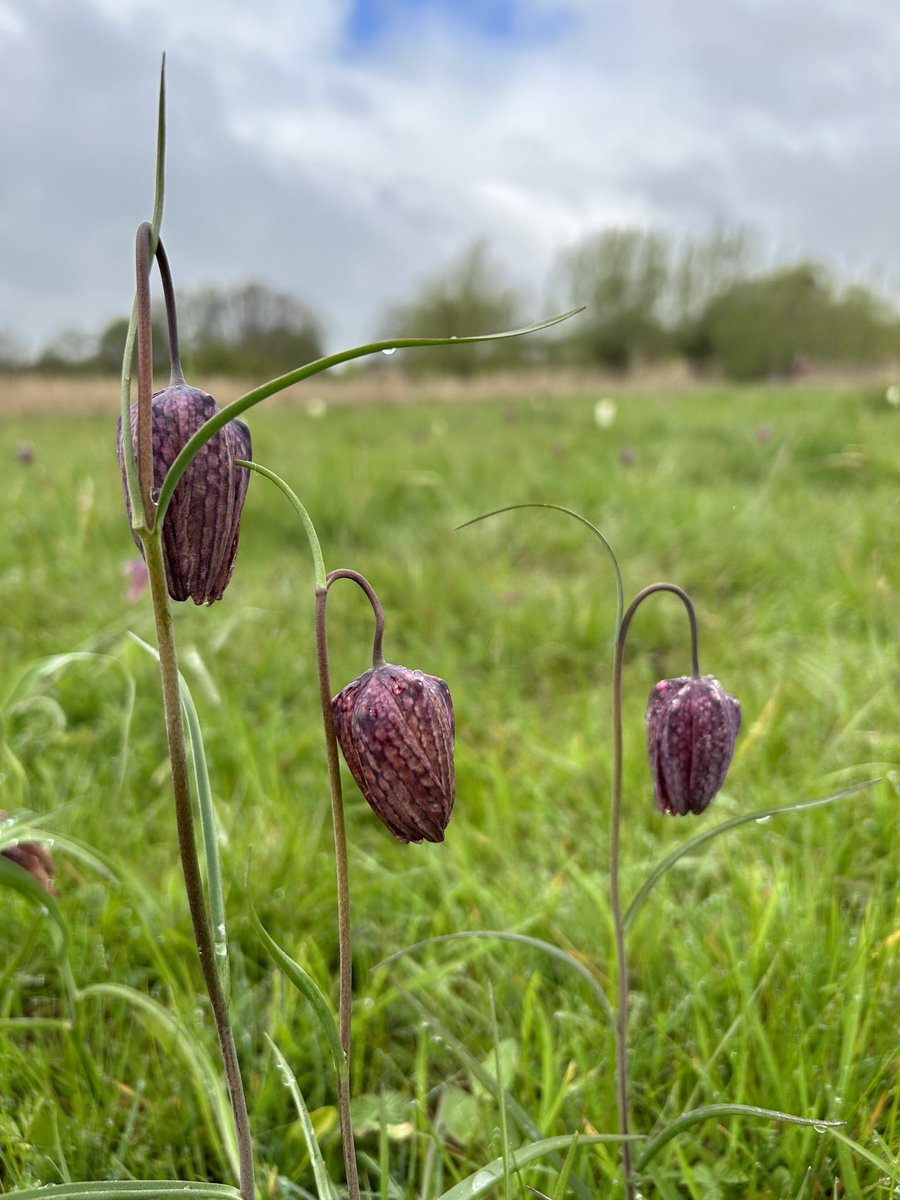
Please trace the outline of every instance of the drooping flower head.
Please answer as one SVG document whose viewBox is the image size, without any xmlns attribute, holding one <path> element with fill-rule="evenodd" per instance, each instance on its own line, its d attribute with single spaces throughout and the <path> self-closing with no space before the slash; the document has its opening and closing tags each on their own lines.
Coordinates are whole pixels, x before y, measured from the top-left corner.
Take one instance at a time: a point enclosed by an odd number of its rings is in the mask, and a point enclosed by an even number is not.
<svg viewBox="0 0 900 1200">
<path fill-rule="evenodd" d="M 191 462 L 174 491 L 163 521 L 162 540 L 169 596 L 178 601 L 193 599 L 196 604 L 210 604 L 221 598 L 233 572 L 238 543 L 241 512 L 249 483 L 249 471 L 234 466 L 235 458 L 249 459 L 252 454 L 250 430 L 242 422 L 234 418 L 213 436 Z M 152 399 L 152 445 L 154 488 L 160 488 L 170 467 L 191 436 L 219 410 L 212 396 L 180 382 L 155 394 Z M 118 454 L 124 487 L 125 469 L 120 419 L 118 433 Z M 131 407 L 131 432 L 136 446 L 137 405 Z M 125 495 L 130 520 L 131 508 L 126 486 Z M 139 536 L 134 535 L 136 544 L 144 553 Z"/>
<path fill-rule="evenodd" d="M 717 680 L 710 676 L 697 677 L 684 676 L 657 682 L 650 695 L 646 715 L 648 750 L 657 806 L 661 812 L 678 815 L 702 813 L 722 786 L 733 756 L 736 738 L 741 725 L 741 709 L 738 701 L 722 689 Z"/>
<path fill-rule="evenodd" d="M 336 736 L 350 771 L 374 812 L 397 839 L 403 842 L 442 842 L 455 798 L 453 746 L 455 726 L 450 690 L 443 679 L 389 663 L 369 670 L 347 686 L 332 700 Z"/>
<path fill-rule="evenodd" d="M 44 843 L 35 841 L 21 841 L 3 848 L 0 853 L 26 871 L 51 895 L 55 894 L 54 882 L 55 874 L 55 867 L 51 853 Z M 0 810 L 0 822 L 6 819 L 7 812 Z"/>
</svg>

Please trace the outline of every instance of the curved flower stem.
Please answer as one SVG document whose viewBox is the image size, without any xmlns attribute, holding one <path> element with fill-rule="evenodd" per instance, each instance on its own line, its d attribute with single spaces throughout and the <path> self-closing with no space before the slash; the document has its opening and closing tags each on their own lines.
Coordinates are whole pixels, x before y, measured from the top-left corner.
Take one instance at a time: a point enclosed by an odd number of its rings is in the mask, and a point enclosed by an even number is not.
<svg viewBox="0 0 900 1200">
<path fill-rule="evenodd" d="M 694 677 L 699 677 L 697 626 L 693 604 L 683 589 L 673 583 L 659 582 L 642 589 L 631 602 L 620 622 L 616 639 L 613 674 L 613 774 L 610 819 L 610 866 L 609 871 L 610 899 L 617 963 L 616 1058 L 616 1083 L 620 1133 L 627 1137 L 629 1130 L 629 1099 L 627 1043 L 628 1000 L 629 996 L 628 969 L 620 888 L 620 852 L 623 750 L 622 745 L 622 682 L 625 646 L 630 624 L 640 604 L 651 595 L 661 591 L 673 592 L 681 599 L 687 610 L 691 635 L 692 670 Z M 622 1162 L 626 1200 L 634 1200 L 635 1195 L 630 1142 L 622 1141 Z"/>
<path fill-rule="evenodd" d="M 616 589 L 617 605 L 615 636 L 617 637 L 622 622 L 624 605 L 624 594 L 622 576 L 617 558 L 610 542 L 599 528 L 575 510 L 555 503 L 535 502 L 525 502 L 505 506 L 479 515 L 456 526 L 456 531 L 460 530 L 493 516 L 518 509 L 537 508 L 554 510 L 570 516 L 591 530 L 604 546 L 613 568 Z"/>
<path fill-rule="evenodd" d="M 170 756 L 178 838 L 185 885 L 199 960 L 214 1019 L 233 1116 L 239 1157 L 239 1186 L 243 1200 L 254 1200 L 253 1160 L 248 1114 L 239 1064 L 225 997 L 215 959 L 213 936 L 205 902 L 194 828 L 173 623 L 167 588 L 160 530 L 144 536 L 143 540 L 156 626 L 168 747 Z"/>
<path fill-rule="evenodd" d="M 314 525 L 306 509 L 294 492 L 284 480 L 274 472 L 258 463 L 248 460 L 236 459 L 233 465 L 254 471 L 272 482 L 282 491 L 294 508 L 302 523 L 308 539 L 314 565 L 316 589 L 326 589 L 326 575 L 321 546 Z"/>
<path fill-rule="evenodd" d="M 347 578 L 356 583 L 365 593 L 371 604 L 375 619 L 375 628 L 373 640 L 373 670 L 385 665 L 382 648 L 383 638 L 384 616 L 382 607 L 374 589 L 367 579 L 358 572 L 348 569 L 339 569 L 329 572 L 326 581 L 328 589 L 334 581 L 340 578 Z"/>
<path fill-rule="evenodd" d="M 316 585 L 316 654 L 328 769 L 336 868 L 339 951 L 339 1033 L 345 1061 L 343 1070 L 338 1074 L 338 1101 L 347 1187 L 350 1200 L 360 1200 L 359 1184 L 350 1103 L 351 1019 L 352 985 L 352 945 L 347 846 L 340 770 L 333 716 L 329 671 L 326 616 L 329 575 L 324 585 Z"/>
<path fill-rule="evenodd" d="M 163 290 L 166 310 L 170 363 L 170 386 L 183 384 L 185 380 L 181 363 L 177 322 L 177 306 L 169 261 L 161 239 L 157 239 L 156 258 Z"/>
<path fill-rule="evenodd" d="M 137 229 L 135 251 L 137 324 L 138 393 L 137 432 L 137 472 L 143 511 L 143 523 L 148 532 L 152 532 L 155 526 L 156 505 L 153 499 L 154 474 L 152 450 L 152 419 L 151 406 L 152 384 L 152 334 L 149 278 L 153 252 L 153 231 L 150 223 L 144 222 Z M 128 426 L 123 426 L 123 444 L 126 439 Z"/>
<path fill-rule="evenodd" d="M 335 854 L 339 953 L 339 1029 L 343 1060 L 337 1070 L 338 1103 L 347 1186 L 350 1200 L 359 1200 L 359 1182 L 350 1105 L 350 1074 L 352 982 L 352 939 L 347 848 L 340 769 L 334 728 L 328 655 L 326 614 L 328 589 L 333 578 L 345 575 L 356 578 L 356 572 L 339 571 L 326 575 L 321 545 L 313 523 L 305 507 L 287 483 L 274 472 L 258 463 L 248 460 L 236 460 L 235 465 L 252 470 L 276 485 L 290 502 L 300 519 L 308 540 L 313 560 L 316 589 L 316 656 L 328 772 Z M 369 587 L 370 599 L 376 607 L 376 626 L 381 608 Z"/>
</svg>

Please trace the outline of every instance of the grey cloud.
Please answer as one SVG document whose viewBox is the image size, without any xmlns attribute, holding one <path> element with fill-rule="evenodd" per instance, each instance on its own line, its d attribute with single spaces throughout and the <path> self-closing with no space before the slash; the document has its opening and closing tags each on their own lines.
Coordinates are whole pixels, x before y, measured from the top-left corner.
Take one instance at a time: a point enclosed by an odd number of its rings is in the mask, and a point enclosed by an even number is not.
<svg viewBox="0 0 900 1200">
<path fill-rule="evenodd" d="M 151 205 L 156 75 L 160 50 L 169 49 L 169 180 L 164 234 L 180 287 L 261 278 L 297 293 L 326 319 L 331 346 L 364 340 L 378 329 L 385 306 L 475 237 L 487 236 L 501 264 L 536 289 L 559 248 L 604 221 L 651 223 L 698 232 L 717 223 L 753 224 L 766 242 L 846 263 L 900 264 L 900 239 L 894 215 L 900 130 L 900 16 L 886 0 L 810 3 L 635 0 L 627 5 L 568 0 L 569 31 L 545 46 L 474 43 L 432 19 L 400 30 L 371 52 L 348 53 L 341 23 L 349 4 L 318 0 L 295 5 L 268 0 L 252 14 L 235 0 L 201 0 L 190 6 L 168 0 L 15 0 L 8 8 L 25 32 L 20 36 L 0 21 L 0 65 L 11 104 L 0 115 L 0 331 L 43 340 L 63 327 L 97 328 L 131 303 L 133 231 Z"/>
</svg>

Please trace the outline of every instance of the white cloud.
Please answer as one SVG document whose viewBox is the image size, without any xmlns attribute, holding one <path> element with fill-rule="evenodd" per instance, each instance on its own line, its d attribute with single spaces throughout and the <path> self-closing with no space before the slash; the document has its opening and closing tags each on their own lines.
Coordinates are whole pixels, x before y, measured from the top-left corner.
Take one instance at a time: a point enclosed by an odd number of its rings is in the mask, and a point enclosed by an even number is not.
<svg viewBox="0 0 900 1200">
<path fill-rule="evenodd" d="M 534 0 L 521 8 L 537 16 L 569 15 L 551 40 L 481 38 L 461 20 L 420 5 L 363 48 L 348 42 L 349 0 L 264 0 L 254 7 L 225 0 L 0 0 L 0 71 L 18 106 L 0 114 L 0 149 L 6 169 L 0 183 L 0 331 L 41 338 L 66 325 L 94 326 L 128 307 L 132 232 L 150 207 L 155 79 L 160 50 L 169 52 L 169 187 L 165 234 L 181 286 L 259 277 L 294 290 L 326 316 L 332 345 L 369 337 L 387 303 L 403 298 L 414 280 L 481 235 L 515 278 L 537 292 L 558 249 L 603 224 L 632 223 L 698 231 L 718 222 L 756 224 L 765 242 L 847 262 L 900 265 L 900 232 L 894 214 L 900 145 L 900 10 L 889 0 L 853 6 L 838 0 L 685 0 L 598 4 L 595 0 Z"/>
</svg>

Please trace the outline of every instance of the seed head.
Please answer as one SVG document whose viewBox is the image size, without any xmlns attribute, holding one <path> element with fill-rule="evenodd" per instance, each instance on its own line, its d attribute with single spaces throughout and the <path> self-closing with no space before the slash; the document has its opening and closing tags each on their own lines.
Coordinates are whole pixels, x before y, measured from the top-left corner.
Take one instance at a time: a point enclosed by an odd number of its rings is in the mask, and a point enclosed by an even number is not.
<svg viewBox="0 0 900 1200">
<path fill-rule="evenodd" d="M 699 678 L 684 676 L 658 682 L 650 694 L 646 715 L 648 750 L 657 806 L 660 812 L 673 814 L 702 813 L 722 786 L 732 759 L 737 735 L 741 724 L 740 703 L 721 688 L 717 680 L 710 676 Z"/>
<path fill-rule="evenodd" d="M 395 665 L 386 664 L 370 670 L 345 687 L 332 701 L 336 735 L 350 771 L 374 812 L 396 838 L 403 842 L 441 842 L 454 805 L 455 791 L 453 750 L 455 723 L 449 688 L 443 679 Z"/>
<path fill-rule="evenodd" d="M 174 491 L 165 516 L 162 537 L 169 595 L 180 602 L 190 597 L 198 606 L 220 600 L 233 572 L 238 543 L 241 512 L 249 482 L 249 471 L 233 466 L 236 458 L 250 459 L 252 452 L 250 431 L 240 420 L 233 419 L 212 437 L 192 461 Z M 192 435 L 219 410 L 212 396 L 185 384 L 176 384 L 155 394 L 152 399 L 152 443 L 154 487 L 159 489 L 172 463 Z M 118 434 L 118 452 L 124 487 L 125 470 L 120 419 Z M 131 407 L 131 431 L 136 445 L 137 405 Z M 131 518 L 131 508 L 126 486 L 126 505 Z M 143 551 L 139 537 L 134 535 L 136 544 Z"/>
</svg>

